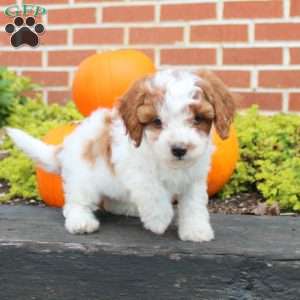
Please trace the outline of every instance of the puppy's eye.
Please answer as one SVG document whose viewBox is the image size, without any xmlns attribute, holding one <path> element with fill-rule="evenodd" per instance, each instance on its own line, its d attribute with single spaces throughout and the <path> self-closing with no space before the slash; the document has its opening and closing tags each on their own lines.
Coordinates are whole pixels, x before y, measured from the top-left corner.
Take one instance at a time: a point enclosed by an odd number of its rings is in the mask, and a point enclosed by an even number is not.
<svg viewBox="0 0 300 300">
<path fill-rule="evenodd" d="M 153 125 L 157 128 L 161 128 L 162 126 L 162 122 L 159 118 L 155 118 L 152 122 Z"/>
<path fill-rule="evenodd" d="M 203 115 L 202 117 L 199 113 L 198 116 L 197 114 L 194 118 L 194 123 L 197 124 L 202 123 L 200 122 L 204 121 Z"/>
</svg>

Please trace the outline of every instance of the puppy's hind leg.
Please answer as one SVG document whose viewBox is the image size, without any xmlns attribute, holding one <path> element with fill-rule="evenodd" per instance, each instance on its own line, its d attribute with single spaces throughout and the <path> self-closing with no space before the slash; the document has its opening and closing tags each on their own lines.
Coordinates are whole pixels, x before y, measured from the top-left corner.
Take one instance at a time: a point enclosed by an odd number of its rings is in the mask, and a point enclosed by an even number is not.
<svg viewBox="0 0 300 300">
<path fill-rule="evenodd" d="M 94 211 L 98 208 L 98 204 L 100 200 L 98 194 L 89 190 L 81 189 L 73 185 L 65 184 L 65 192 L 66 202 L 63 209 L 63 214 L 65 218 L 65 227 L 69 233 L 76 234 L 92 233 L 98 230 L 100 225 L 99 221 L 94 214 Z"/>
</svg>

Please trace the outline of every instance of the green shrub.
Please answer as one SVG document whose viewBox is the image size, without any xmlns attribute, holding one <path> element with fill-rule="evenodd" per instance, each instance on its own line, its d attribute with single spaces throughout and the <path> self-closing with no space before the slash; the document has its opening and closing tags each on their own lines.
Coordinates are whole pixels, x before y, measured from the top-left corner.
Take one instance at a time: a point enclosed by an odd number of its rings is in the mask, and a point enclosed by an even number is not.
<svg viewBox="0 0 300 300">
<path fill-rule="evenodd" d="M 77 120 L 82 118 L 75 108 L 73 104 L 69 103 L 65 106 L 62 106 L 55 104 L 47 106 L 40 101 L 31 100 L 22 105 L 16 102 L 13 106 L 11 115 L 7 119 L 7 126 L 21 128 L 34 136 L 39 138 L 46 134 L 49 130 L 58 126 L 69 122 L 73 120 Z M 5 202 L 15 197 L 32 198 L 39 198 L 36 187 L 36 182 L 34 166 L 31 160 L 26 157 L 20 150 L 16 149 L 7 137 L 1 147 L 4 150 L 8 150 L 11 154 L 6 158 L 0 161 L 0 178 L 8 181 L 10 185 L 10 189 L 8 194 L 0 196 L 0 202 Z"/>
<path fill-rule="evenodd" d="M 38 86 L 32 83 L 30 79 L 26 77 L 22 76 L 17 76 L 14 72 L 10 71 L 5 68 L 0 68 L 0 128 L 5 125 L 8 117 L 12 111 L 13 104 L 17 102 L 18 103 L 24 103 L 28 99 L 24 95 L 25 92 L 34 90 Z"/>
<path fill-rule="evenodd" d="M 257 108 L 253 107 L 246 112 L 246 114 L 237 116 L 235 123 L 236 124 L 240 146 L 240 160 L 237 165 L 237 168 L 230 182 L 225 186 L 220 194 L 221 197 L 228 197 L 238 193 L 245 192 L 258 191 L 270 204 L 276 202 L 280 204 L 281 209 L 286 210 L 300 211 L 300 117 L 296 115 L 286 114 L 278 114 L 271 116 L 260 115 Z"/>
</svg>

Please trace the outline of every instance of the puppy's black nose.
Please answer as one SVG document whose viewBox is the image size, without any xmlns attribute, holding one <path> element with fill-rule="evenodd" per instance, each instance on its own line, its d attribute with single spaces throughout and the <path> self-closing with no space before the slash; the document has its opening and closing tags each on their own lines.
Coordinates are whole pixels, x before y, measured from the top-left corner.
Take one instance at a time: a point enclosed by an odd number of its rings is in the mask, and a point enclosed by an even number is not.
<svg viewBox="0 0 300 300">
<path fill-rule="evenodd" d="M 187 150 L 186 148 L 176 147 L 172 147 L 171 151 L 174 156 L 178 158 L 181 158 L 186 154 Z"/>
</svg>

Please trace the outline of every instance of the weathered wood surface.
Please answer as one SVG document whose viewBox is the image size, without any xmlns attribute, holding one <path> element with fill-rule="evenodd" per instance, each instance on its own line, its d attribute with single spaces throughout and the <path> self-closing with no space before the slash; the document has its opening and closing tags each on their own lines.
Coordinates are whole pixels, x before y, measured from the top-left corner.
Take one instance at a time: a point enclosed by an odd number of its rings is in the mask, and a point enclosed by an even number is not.
<svg viewBox="0 0 300 300">
<path fill-rule="evenodd" d="M 212 222 L 216 232 L 216 241 L 199 244 L 179 241 L 174 227 L 161 237 L 144 230 L 137 219 L 107 215 L 101 216 L 102 226 L 99 233 L 83 236 L 73 236 L 66 233 L 63 227 L 63 220 L 60 210 L 40 207 L 13 206 L 0 206 L 0 300 L 16 299 L 21 300 L 35 299 L 47 300 L 58 299 L 71 300 L 84 299 L 88 300 L 125 299 L 222 299 L 300 299 L 300 219 L 293 217 L 264 217 L 212 215 Z"/>
</svg>

